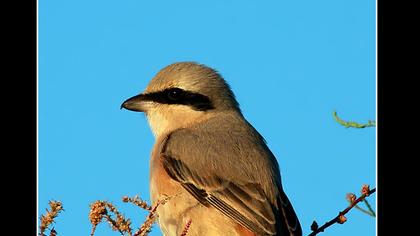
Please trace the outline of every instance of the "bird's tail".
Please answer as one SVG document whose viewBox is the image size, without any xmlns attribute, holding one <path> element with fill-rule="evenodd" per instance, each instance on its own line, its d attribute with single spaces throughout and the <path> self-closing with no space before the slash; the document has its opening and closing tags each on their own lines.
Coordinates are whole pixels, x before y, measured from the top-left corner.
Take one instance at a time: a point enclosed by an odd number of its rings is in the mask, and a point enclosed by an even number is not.
<svg viewBox="0 0 420 236">
<path fill-rule="evenodd" d="M 277 224 L 276 229 L 277 227 L 277 236 L 300 236 L 302 235 L 302 231 L 300 223 L 296 214 L 291 204 L 286 195 L 282 189 L 279 189 L 278 205 L 279 209 L 278 219 L 276 220 Z"/>
</svg>

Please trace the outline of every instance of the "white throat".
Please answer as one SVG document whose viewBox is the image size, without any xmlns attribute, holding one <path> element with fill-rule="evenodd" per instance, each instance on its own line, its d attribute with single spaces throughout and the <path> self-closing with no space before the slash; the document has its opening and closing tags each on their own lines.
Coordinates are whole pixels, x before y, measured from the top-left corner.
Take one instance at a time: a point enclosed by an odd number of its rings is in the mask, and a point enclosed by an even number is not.
<svg viewBox="0 0 420 236">
<path fill-rule="evenodd" d="M 150 126 L 153 133 L 155 137 L 155 139 L 159 139 L 162 135 L 166 135 L 178 129 L 187 127 L 192 125 L 203 121 L 213 116 L 213 113 L 204 113 L 192 110 L 191 108 L 184 106 L 167 106 L 148 111 L 146 115 Z"/>
<path fill-rule="evenodd" d="M 170 123 L 166 117 L 162 115 L 158 112 L 151 112 L 146 115 L 148 122 L 153 134 L 154 134 L 155 139 L 157 139 L 162 135 L 166 134 L 174 130 L 173 128 L 171 131 L 170 127 Z"/>
</svg>

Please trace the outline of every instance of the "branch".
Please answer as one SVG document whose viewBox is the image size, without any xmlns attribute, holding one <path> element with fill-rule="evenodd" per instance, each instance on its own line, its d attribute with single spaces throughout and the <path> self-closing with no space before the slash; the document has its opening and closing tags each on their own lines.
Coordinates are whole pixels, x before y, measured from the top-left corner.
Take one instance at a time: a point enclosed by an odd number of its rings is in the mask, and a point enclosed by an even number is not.
<svg viewBox="0 0 420 236">
<path fill-rule="evenodd" d="M 146 201 L 142 200 L 136 195 L 133 199 L 125 195 L 121 200 L 126 203 L 130 202 L 143 209 L 149 211 L 149 215 L 147 216 L 145 221 L 134 234 L 131 225 L 131 220 L 123 216 L 117 209 L 113 204 L 106 201 L 96 201 L 90 205 L 89 219 L 92 225 L 91 236 L 93 236 L 95 232 L 97 225 L 104 220 L 108 222 L 111 226 L 112 230 L 117 231 L 122 235 L 135 236 L 146 236 L 151 230 L 153 224 L 154 224 L 158 217 L 157 210 L 158 207 L 165 204 L 172 196 L 166 196 L 159 200 L 152 206 L 148 205 Z"/>
<path fill-rule="evenodd" d="M 345 121 L 338 117 L 336 110 L 335 112 L 334 110 L 333 115 L 334 117 L 337 122 L 343 126 L 347 128 L 351 127 L 352 128 L 358 128 L 375 127 L 377 122 L 370 120 L 369 119 L 367 124 L 362 124 L 351 121 Z"/>
<path fill-rule="evenodd" d="M 368 210 L 364 209 L 361 207 L 357 205 L 354 207 L 364 213 L 373 217 L 376 217 L 375 213 L 370 205 L 366 199 L 363 199 L 363 201 L 366 205 L 368 208 Z M 348 193 L 346 197 L 350 204 L 356 199 L 356 195 L 352 193 Z M 363 188 L 368 188 L 368 186 L 367 186 Z"/>
<path fill-rule="evenodd" d="M 374 217 L 376 217 L 376 215 L 371 206 L 366 199 L 363 199 L 364 202 L 368 208 L 368 212 L 370 212 L 369 216 L 370 215 Z"/>
<path fill-rule="evenodd" d="M 147 204 L 147 202 L 139 198 L 137 194 L 134 198 L 131 198 L 127 196 L 124 196 L 122 199 L 123 202 L 130 202 L 141 208 L 146 210 L 150 212 L 153 208 L 153 207 Z"/>
<path fill-rule="evenodd" d="M 356 205 L 355 208 L 355 209 L 359 210 L 364 213 L 370 216 L 375 217 L 376 217 L 375 213 L 373 211 L 364 209 Z M 366 203 L 364 204 L 370 204 L 365 200 L 362 201 Z"/>
<path fill-rule="evenodd" d="M 149 234 L 147 233 L 150 233 L 152 226 L 156 220 L 157 218 L 157 209 L 160 204 L 165 204 L 160 201 L 157 201 L 155 205 L 150 211 L 148 216 L 147 216 L 145 221 L 140 227 L 134 234 L 134 236 L 145 236 Z"/>
<path fill-rule="evenodd" d="M 189 219 L 184 227 L 184 228 L 180 236 L 186 236 L 188 232 L 191 225 L 192 220 L 190 219 Z"/>
<path fill-rule="evenodd" d="M 312 236 L 316 235 L 321 232 L 324 232 L 325 229 L 336 223 L 342 224 L 347 220 L 345 216 L 346 212 L 347 213 L 361 201 L 362 201 L 367 197 L 372 194 L 376 191 L 376 188 L 369 190 L 368 186 L 366 184 L 362 189 L 362 195 L 358 198 L 353 201 L 352 201 L 351 205 L 339 213 L 337 216 L 320 227 L 318 227 L 318 225 L 316 221 L 315 220 L 311 226 L 311 230 L 314 231 L 307 236 Z"/>
<path fill-rule="evenodd" d="M 104 218 L 111 226 L 112 230 L 119 231 L 122 236 L 124 233 L 128 233 L 128 235 L 132 235 L 131 223 L 131 219 L 126 219 L 117 209 L 113 204 L 105 201 L 96 201 L 90 205 L 89 219 L 90 219 L 92 225 L 91 236 L 93 236 L 95 232 L 97 226 Z M 113 219 L 110 214 L 111 211 L 117 219 Z"/>
<path fill-rule="evenodd" d="M 134 236 L 147 236 L 151 231 L 152 226 L 155 222 L 156 221 L 158 216 L 157 209 L 158 207 L 167 203 L 173 196 L 165 196 L 161 199 L 158 199 L 156 203 L 152 206 L 150 207 L 149 214 L 146 218 L 145 222 L 141 225 L 139 229 L 132 235 Z"/>
<path fill-rule="evenodd" d="M 51 211 L 50 212 L 47 208 L 46 211 L 47 211 L 46 215 L 41 215 L 41 220 L 40 231 L 39 235 L 41 236 L 45 236 L 44 232 L 48 227 L 50 224 L 54 223 L 54 219 L 57 217 L 60 212 L 64 210 L 60 201 L 49 201 L 49 205 L 51 209 Z M 50 235 L 52 236 L 56 235 L 56 232 L 54 228 L 53 227 L 50 231 Z"/>
</svg>

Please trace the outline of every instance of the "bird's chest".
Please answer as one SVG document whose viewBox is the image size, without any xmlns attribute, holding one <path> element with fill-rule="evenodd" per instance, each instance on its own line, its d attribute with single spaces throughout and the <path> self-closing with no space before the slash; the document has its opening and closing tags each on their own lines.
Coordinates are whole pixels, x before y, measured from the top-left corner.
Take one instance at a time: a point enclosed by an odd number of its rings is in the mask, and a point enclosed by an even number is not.
<svg viewBox="0 0 420 236">
<path fill-rule="evenodd" d="M 187 222 L 192 222 L 187 235 L 196 236 L 202 236 L 200 235 L 213 236 L 228 235 L 232 236 L 255 235 L 238 224 L 233 222 L 217 210 L 211 207 L 207 207 L 201 204 L 177 182 L 170 178 L 163 165 L 161 153 L 161 140 L 159 140 L 153 149 L 150 161 L 150 192 L 153 205 L 158 202 L 166 199 L 165 203 L 158 206 L 157 209 L 159 226 L 165 236 L 180 236 Z"/>
<path fill-rule="evenodd" d="M 159 147 L 155 147 L 153 150 L 150 162 L 150 191 L 152 203 L 154 205 L 159 201 L 164 201 L 164 204 L 161 204 L 157 207 L 158 219 L 159 224 L 162 231 L 166 235 L 177 235 L 181 232 L 186 221 L 188 221 L 190 208 L 193 208 L 199 204 L 179 183 L 171 179 L 166 172 L 163 166 L 161 157 Z"/>
<path fill-rule="evenodd" d="M 170 178 L 164 168 L 160 151 L 161 148 L 158 142 L 153 149 L 150 161 L 150 189 L 151 199 L 154 205 L 158 200 L 162 200 L 166 197 L 171 197 L 176 195 L 183 190 L 182 186 L 178 183 Z"/>
</svg>

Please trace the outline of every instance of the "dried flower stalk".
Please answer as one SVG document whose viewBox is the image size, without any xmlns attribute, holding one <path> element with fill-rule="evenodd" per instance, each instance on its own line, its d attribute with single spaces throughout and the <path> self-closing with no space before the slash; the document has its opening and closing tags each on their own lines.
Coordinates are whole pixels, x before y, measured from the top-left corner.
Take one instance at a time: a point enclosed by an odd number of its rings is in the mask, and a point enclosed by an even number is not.
<svg viewBox="0 0 420 236">
<path fill-rule="evenodd" d="M 51 210 L 46 209 L 47 212 L 46 215 L 41 215 L 41 220 L 39 236 L 45 236 L 45 231 L 53 222 L 54 224 L 54 219 L 57 217 L 60 212 L 64 210 L 61 202 L 59 201 L 49 201 L 49 205 L 51 209 Z M 50 230 L 50 235 L 56 235 L 56 232 L 54 228 Z"/>
</svg>

